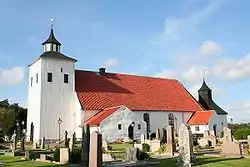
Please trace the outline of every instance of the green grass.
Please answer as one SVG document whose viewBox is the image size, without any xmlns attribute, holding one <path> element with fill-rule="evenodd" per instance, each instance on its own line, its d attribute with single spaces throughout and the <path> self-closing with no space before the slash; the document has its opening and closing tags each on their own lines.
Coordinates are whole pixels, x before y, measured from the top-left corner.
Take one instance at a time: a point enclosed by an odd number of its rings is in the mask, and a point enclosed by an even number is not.
<svg viewBox="0 0 250 167">
<path fill-rule="evenodd" d="M 16 156 L 18 157 L 6 156 L 0 155 L 0 161 L 4 163 L 5 165 L 3 166 L 16 167 L 29 166 L 32 167 L 48 167 L 52 166 L 57 167 L 63 167 L 63 165 L 61 165 L 50 163 L 43 162 L 31 161 L 27 161 L 20 159 L 24 157 Z"/>
<path fill-rule="evenodd" d="M 230 159 L 220 158 L 202 157 L 197 157 L 197 161 L 198 163 L 196 167 L 249 167 L 250 165 L 250 159 Z M 161 164 L 157 165 L 153 167 L 167 167 L 165 166 L 174 167 L 178 167 L 178 165 L 176 165 L 176 159 L 172 158 L 173 159 L 159 160 L 152 160 L 155 161 L 159 161 L 160 163 Z"/>
<path fill-rule="evenodd" d="M 197 167 L 249 167 L 250 165 L 250 159 L 226 159 L 220 158 L 202 157 L 198 157 L 197 160 L 199 164 Z M 22 157 L 16 157 L 4 156 L 0 156 L 0 161 L 4 162 L 5 164 L 5 166 L 12 167 L 20 167 L 24 166 L 35 167 L 48 167 L 52 166 L 57 167 L 63 167 L 63 165 L 59 165 L 51 163 L 47 163 L 34 161 L 29 161 L 21 160 Z M 152 160 L 154 161 L 158 161 L 161 163 L 160 164 L 153 167 L 177 167 L 176 163 L 176 159 L 172 158 L 171 159 L 159 160 Z"/>
</svg>

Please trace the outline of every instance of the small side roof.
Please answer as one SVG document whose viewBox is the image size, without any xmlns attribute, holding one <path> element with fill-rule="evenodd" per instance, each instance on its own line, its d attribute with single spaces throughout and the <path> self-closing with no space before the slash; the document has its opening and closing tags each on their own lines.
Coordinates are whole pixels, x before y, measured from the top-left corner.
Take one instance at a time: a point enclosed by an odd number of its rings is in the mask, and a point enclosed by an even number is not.
<svg viewBox="0 0 250 167">
<path fill-rule="evenodd" d="M 105 119 L 112 114 L 122 107 L 123 106 L 117 106 L 115 107 L 107 108 L 101 111 L 86 121 L 85 122 L 84 124 L 94 125 L 97 126 Z"/>
<path fill-rule="evenodd" d="M 198 111 L 194 113 L 191 117 L 188 122 L 189 125 L 206 125 L 208 124 L 211 117 L 213 113 L 212 111 Z"/>
</svg>

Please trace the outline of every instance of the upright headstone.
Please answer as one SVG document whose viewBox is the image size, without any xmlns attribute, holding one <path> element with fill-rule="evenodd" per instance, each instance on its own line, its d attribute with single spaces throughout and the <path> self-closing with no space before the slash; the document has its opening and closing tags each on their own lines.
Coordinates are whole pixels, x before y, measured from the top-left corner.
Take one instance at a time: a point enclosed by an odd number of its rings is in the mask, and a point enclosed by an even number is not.
<svg viewBox="0 0 250 167">
<path fill-rule="evenodd" d="M 30 141 L 33 142 L 34 130 L 34 125 L 32 121 L 30 129 Z"/>
<path fill-rule="evenodd" d="M 173 134 L 174 136 L 173 132 L 173 128 L 170 124 L 168 127 L 167 125 L 167 153 L 173 156 L 174 154 L 174 137 Z"/>
<path fill-rule="evenodd" d="M 207 137 L 210 136 L 209 131 L 210 130 L 205 130 L 203 134 L 203 137 Z"/>
<path fill-rule="evenodd" d="M 41 144 L 40 148 L 43 149 L 45 149 L 45 137 L 42 137 Z"/>
<path fill-rule="evenodd" d="M 63 164 L 68 164 L 69 162 L 69 148 L 60 148 L 60 163 Z"/>
<path fill-rule="evenodd" d="M 102 141 L 102 146 L 105 151 L 109 150 L 108 149 L 108 142 L 105 140 Z"/>
<path fill-rule="evenodd" d="M 22 137 L 21 144 L 21 150 L 25 150 L 25 139 L 26 138 Z"/>
<path fill-rule="evenodd" d="M 163 144 L 167 143 L 167 130 L 163 128 L 162 131 L 162 143 L 165 143 Z"/>
<path fill-rule="evenodd" d="M 83 165 L 83 167 L 88 167 L 89 165 L 89 158 L 90 142 L 90 128 L 88 124 L 86 125 L 84 125 L 82 129 L 82 154 L 81 158 Z"/>
<path fill-rule="evenodd" d="M 102 136 L 98 131 L 97 133 L 96 131 L 91 134 L 90 146 L 89 161 L 89 167 L 101 167 L 102 165 Z"/>
<path fill-rule="evenodd" d="M 37 147 L 37 142 L 35 141 L 33 141 L 33 149 L 36 149 Z"/>
<path fill-rule="evenodd" d="M 223 142 L 232 142 L 233 141 L 232 138 L 232 134 L 231 129 L 227 128 L 228 127 L 223 127 L 224 137 L 223 138 Z"/>
<path fill-rule="evenodd" d="M 159 140 L 160 138 L 160 130 L 161 129 L 157 128 L 156 133 L 156 139 Z"/>
<path fill-rule="evenodd" d="M 13 153 L 16 149 L 17 142 L 16 141 L 16 131 L 14 129 L 14 135 L 13 133 L 12 138 L 13 144 L 12 151 Z"/>
<path fill-rule="evenodd" d="M 183 123 L 179 128 L 179 158 L 178 156 L 179 164 L 182 165 L 192 165 L 190 164 L 194 163 L 195 159 L 193 152 L 193 142 L 192 135 L 190 127 L 186 124 Z"/>
<path fill-rule="evenodd" d="M 141 134 L 140 140 L 142 145 L 143 144 L 145 143 L 145 135 L 143 134 Z"/>
<path fill-rule="evenodd" d="M 247 136 L 248 144 L 250 147 L 250 135 Z"/>
<path fill-rule="evenodd" d="M 68 134 L 68 133 L 69 132 L 65 131 L 64 144 L 65 148 L 69 148 Z"/>
<path fill-rule="evenodd" d="M 73 149 L 75 145 L 76 136 L 75 138 L 75 132 L 74 132 L 70 139 L 69 146 L 70 150 L 74 150 Z"/>
<path fill-rule="evenodd" d="M 25 151 L 25 160 L 30 160 L 30 152 L 29 151 Z"/>
<path fill-rule="evenodd" d="M 135 148 L 131 147 L 133 148 L 126 148 L 125 153 L 125 161 L 128 162 L 133 162 L 137 161 L 137 156 L 138 148 Z"/>
</svg>

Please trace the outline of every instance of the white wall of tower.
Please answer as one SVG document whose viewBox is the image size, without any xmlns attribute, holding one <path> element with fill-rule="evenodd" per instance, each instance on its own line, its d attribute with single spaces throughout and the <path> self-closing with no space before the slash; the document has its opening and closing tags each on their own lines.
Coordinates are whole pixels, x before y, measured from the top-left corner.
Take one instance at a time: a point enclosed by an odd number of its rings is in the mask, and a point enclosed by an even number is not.
<svg viewBox="0 0 250 167">
<path fill-rule="evenodd" d="M 28 104 L 27 123 L 27 138 L 29 141 L 30 135 L 30 130 L 31 124 L 33 121 L 34 127 L 34 139 L 39 139 L 40 135 L 40 125 L 41 105 L 41 69 L 42 61 L 41 59 L 29 67 L 29 79 L 28 98 Z M 36 76 L 38 76 L 38 82 L 36 82 Z"/>
</svg>

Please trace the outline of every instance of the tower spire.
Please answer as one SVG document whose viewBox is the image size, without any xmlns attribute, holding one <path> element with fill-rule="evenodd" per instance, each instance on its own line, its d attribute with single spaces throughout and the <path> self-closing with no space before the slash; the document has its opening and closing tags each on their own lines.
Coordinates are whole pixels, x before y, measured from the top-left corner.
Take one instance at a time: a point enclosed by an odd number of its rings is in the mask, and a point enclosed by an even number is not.
<svg viewBox="0 0 250 167">
<path fill-rule="evenodd" d="M 51 17 L 50 22 L 51 29 L 50 34 L 46 41 L 45 40 L 42 44 L 44 49 L 44 52 L 53 51 L 60 52 L 60 49 L 61 43 L 55 38 L 54 33 L 53 27 L 54 25 L 54 19 L 55 18 Z"/>
</svg>

